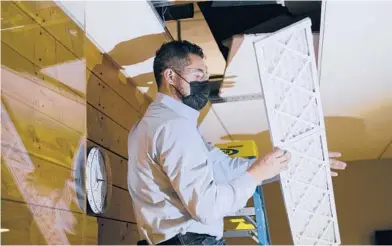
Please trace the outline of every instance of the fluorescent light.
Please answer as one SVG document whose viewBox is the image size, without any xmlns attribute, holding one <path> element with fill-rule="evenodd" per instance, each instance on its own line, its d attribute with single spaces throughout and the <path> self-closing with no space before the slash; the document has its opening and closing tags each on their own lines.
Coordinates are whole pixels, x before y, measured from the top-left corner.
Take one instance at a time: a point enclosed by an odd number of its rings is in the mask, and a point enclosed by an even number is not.
<svg viewBox="0 0 392 246">
<path fill-rule="evenodd" d="M 7 232 L 9 232 L 9 229 L 1 228 L 0 229 L 0 233 Z"/>
</svg>

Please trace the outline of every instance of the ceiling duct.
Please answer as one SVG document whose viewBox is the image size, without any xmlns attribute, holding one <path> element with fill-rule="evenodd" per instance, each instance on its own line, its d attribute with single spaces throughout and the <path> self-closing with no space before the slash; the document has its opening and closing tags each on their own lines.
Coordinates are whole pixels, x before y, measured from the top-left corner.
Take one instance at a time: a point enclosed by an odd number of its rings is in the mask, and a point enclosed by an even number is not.
<svg viewBox="0 0 392 246">
<path fill-rule="evenodd" d="M 194 16 L 194 7 L 193 3 L 183 4 L 173 5 L 174 1 L 159 1 L 157 2 L 153 2 L 153 5 L 155 8 L 162 21 L 176 20 L 193 18 Z"/>
<path fill-rule="evenodd" d="M 258 5 L 262 5 L 275 4 L 277 3 L 282 4 L 285 2 L 283 1 L 243 1 L 239 0 L 235 1 L 228 1 L 214 0 L 211 6 L 212 7 L 230 7 L 243 6 Z"/>
</svg>

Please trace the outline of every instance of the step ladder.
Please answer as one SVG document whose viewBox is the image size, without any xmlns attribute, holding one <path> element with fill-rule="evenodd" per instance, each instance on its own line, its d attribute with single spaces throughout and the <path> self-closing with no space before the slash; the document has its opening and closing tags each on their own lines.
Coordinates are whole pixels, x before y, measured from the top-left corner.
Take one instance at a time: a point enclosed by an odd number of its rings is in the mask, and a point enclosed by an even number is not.
<svg viewBox="0 0 392 246">
<path fill-rule="evenodd" d="M 268 223 L 263 193 L 261 185 L 256 188 L 256 190 L 253 196 L 253 207 L 246 207 L 240 210 L 232 216 L 225 217 L 225 220 L 229 220 L 232 223 L 238 223 L 238 226 L 233 230 L 225 230 L 223 236 L 225 238 L 250 237 L 260 245 L 271 245 Z M 236 141 L 229 143 L 215 145 L 231 157 L 240 157 L 250 159 L 254 159 L 258 157 L 258 148 L 254 141 L 251 140 L 247 141 Z"/>
<path fill-rule="evenodd" d="M 267 219 L 263 194 L 261 186 L 258 186 L 253 196 L 254 207 L 248 207 L 244 208 L 239 211 L 234 215 L 226 218 L 232 220 L 232 222 L 238 222 L 241 224 L 235 230 L 231 230 L 225 231 L 223 236 L 226 238 L 239 237 L 250 237 L 258 243 L 258 245 L 270 245 L 270 237 Z M 250 224 L 248 226 L 241 221 L 242 220 Z M 232 218 L 240 218 L 238 219 L 231 219 Z"/>
</svg>

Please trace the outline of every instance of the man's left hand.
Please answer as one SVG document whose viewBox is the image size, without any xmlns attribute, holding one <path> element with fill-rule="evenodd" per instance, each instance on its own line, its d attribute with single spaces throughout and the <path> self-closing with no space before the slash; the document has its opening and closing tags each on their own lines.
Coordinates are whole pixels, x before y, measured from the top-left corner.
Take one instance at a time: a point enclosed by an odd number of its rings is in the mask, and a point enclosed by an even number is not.
<svg viewBox="0 0 392 246">
<path fill-rule="evenodd" d="M 341 157 L 341 153 L 337 152 L 329 152 L 329 160 L 331 168 L 332 169 L 340 170 L 344 170 L 346 168 L 347 164 L 344 162 L 334 159 L 335 158 Z M 331 171 L 331 176 L 335 177 L 338 176 L 338 173 L 333 171 Z"/>
</svg>

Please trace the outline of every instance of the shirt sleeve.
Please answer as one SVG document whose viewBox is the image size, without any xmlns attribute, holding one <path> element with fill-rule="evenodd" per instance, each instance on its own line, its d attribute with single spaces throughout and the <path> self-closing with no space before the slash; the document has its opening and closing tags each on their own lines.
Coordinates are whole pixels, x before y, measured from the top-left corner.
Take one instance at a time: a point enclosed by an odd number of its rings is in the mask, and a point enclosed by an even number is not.
<svg viewBox="0 0 392 246">
<path fill-rule="evenodd" d="M 208 160 L 213 164 L 214 176 L 218 179 L 220 183 L 226 183 L 242 175 L 252 164 L 256 159 L 251 159 L 253 160 L 237 157 L 231 157 L 226 154 L 217 147 L 213 147 L 209 145 L 210 147 L 208 156 Z M 264 184 L 262 185 L 278 181 L 281 177 L 278 175 L 270 179 L 265 180 L 261 183 Z"/>
<path fill-rule="evenodd" d="M 244 174 L 253 162 L 253 160 L 248 160 L 243 158 L 237 157 L 232 158 L 220 150 L 219 148 L 213 147 L 210 151 L 208 155 L 208 159 L 212 164 L 214 175 L 219 181 L 221 183 L 226 183 Z"/>
<path fill-rule="evenodd" d="M 163 169 L 188 212 L 190 213 L 193 218 L 205 224 L 209 224 L 226 216 L 234 213 L 245 206 L 247 201 L 253 194 L 257 185 L 253 177 L 248 172 L 244 172 L 239 176 L 225 184 L 217 183 L 214 177 L 212 165 L 208 160 L 208 151 L 201 136 L 197 130 L 196 125 L 192 126 L 186 119 L 177 119 L 169 122 L 162 129 L 157 139 L 157 145 L 160 163 Z"/>
</svg>

